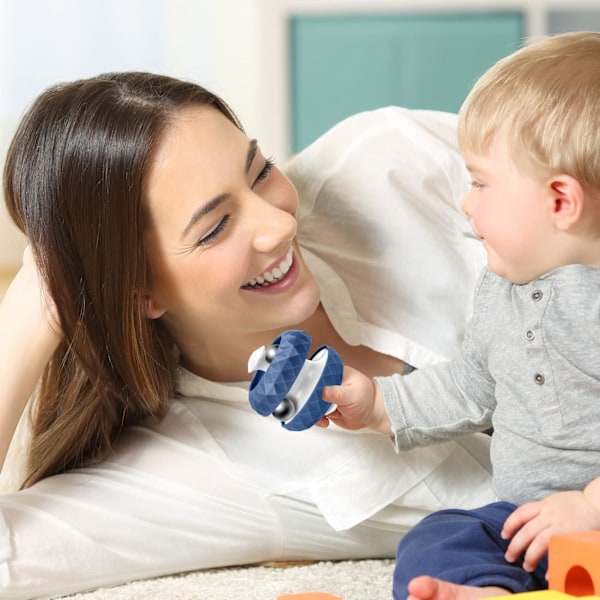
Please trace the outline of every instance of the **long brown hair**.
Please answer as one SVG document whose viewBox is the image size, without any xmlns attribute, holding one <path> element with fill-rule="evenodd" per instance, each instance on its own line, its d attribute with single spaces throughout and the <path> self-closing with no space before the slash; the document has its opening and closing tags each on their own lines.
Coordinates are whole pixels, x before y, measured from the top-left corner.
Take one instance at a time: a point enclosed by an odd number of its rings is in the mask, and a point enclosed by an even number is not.
<svg viewBox="0 0 600 600">
<path fill-rule="evenodd" d="M 4 196 L 11 217 L 28 238 L 42 276 L 57 307 L 64 338 L 41 378 L 32 415 L 32 436 L 25 487 L 49 475 L 96 462 L 106 456 L 122 428 L 165 413 L 173 395 L 176 360 L 174 344 L 161 322 L 144 317 L 144 295 L 150 290 L 151 274 L 144 248 L 144 184 L 151 160 L 161 136 L 179 111 L 193 104 L 208 105 L 224 114 L 241 129 L 238 119 L 220 98 L 196 84 L 156 74 L 133 72 L 108 74 L 51 87 L 38 97 L 21 120 L 8 152 L 4 174 Z"/>
</svg>

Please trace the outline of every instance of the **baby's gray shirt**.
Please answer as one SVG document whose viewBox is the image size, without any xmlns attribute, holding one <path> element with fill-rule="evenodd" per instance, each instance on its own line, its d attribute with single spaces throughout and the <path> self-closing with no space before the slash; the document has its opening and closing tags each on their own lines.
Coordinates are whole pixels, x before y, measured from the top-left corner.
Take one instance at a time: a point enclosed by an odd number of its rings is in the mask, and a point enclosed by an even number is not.
<svg viewBox="0 0 600 600">
<path fill-rule="evenodd" d="M 540 499 L 561 490 L 580 490 L 600 474 L 600 277 L 600 269 L 578 265 L 568 265 L 557 269 L 528 284 L 515 285 L 484 268 L 476 288 L 473 316 L 466 333 L 460 355 L 455 359 L 402 376 L 378 377 L 398 450 L 443 441 L 456 436 L 493 427 L 491 450 L 494 484 L 499 498 L 518 505 Z"/>
</svg>

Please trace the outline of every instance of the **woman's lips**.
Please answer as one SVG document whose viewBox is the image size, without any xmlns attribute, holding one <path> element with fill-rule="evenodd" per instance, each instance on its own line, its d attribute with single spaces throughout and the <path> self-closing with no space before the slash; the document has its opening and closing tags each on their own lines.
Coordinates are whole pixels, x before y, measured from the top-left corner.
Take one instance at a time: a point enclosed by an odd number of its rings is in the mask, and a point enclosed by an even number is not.
<svg viewBox="0 0 600 600">
<path fill-rule="evenodd" d="M 249 290 L 264 290 L 274 286 L 280 286 L 279 284 L 285 280 L 290 271 L 296 271 L 294 268 L 296 262 L 293 249 L 291 246 L 285 256 L 273 267 L 263 272 L 252 279 L 242 286 L 242 289 Z"/>
</svg>

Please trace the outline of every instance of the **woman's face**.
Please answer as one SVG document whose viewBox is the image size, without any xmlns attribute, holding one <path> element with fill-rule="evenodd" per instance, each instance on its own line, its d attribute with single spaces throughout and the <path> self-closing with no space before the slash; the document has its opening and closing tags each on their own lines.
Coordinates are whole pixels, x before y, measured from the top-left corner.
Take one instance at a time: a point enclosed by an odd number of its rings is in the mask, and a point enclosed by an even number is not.
<svg viewBox="0 0 600 600">
<path fill-rule="evenodd" d="M 199 106 L 185 109 L 168 129 L 159 147 L 150 170 L 146 190 L 149 225 L 146 236 L 146 244 L 152 271 L 153 285 L 148 302 L 148 316 L 164 320 L 188 362 L 195 363 L 194 355 L 207 357 L 206 352 L 216 353 L 222 345 L 266 344 L 282 330 L 307 318 L 315 311 L 319 301 L 318 285 L 302 261 L 295 239 L 297 225 L 295 215 L 298 200 L 296 190 L 283 173 L 264 157 L 255 140 L 251 140 L 221 113 L 210 107 Z"/>
</svg>

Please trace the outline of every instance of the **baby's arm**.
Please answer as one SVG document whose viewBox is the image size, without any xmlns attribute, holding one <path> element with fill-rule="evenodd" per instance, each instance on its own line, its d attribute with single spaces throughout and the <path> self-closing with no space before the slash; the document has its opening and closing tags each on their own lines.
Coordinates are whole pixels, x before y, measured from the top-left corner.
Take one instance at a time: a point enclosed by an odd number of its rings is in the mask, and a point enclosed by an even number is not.
<svg viewBox="0 0 600 600">
<path fill-rule="evenodd" d="M 324 427 L 328 425 L 329 419 L 340 427 L 352 430 L 363 428 L 368 428 L 391 436 L 391 424 L 384 406 L 383 398 L 380 387 L 376 382 L 357 370 L 346 366 L 344 368 L 342 384 L 338 386 L 328 386 L 323 389 L 323 399 L 337 405 L 337 409 L 321 419 L 317 424 Z"/>
<path fill-rule="evenodd" d="M 53 303 L 41 292 L 42 288 L 34 261 L 28 248 L 24 254 L 22 266 L 8 288 L 0 306 L 0 469 L 3 463 L 17 424 L 43 370 L 59 343 L 61 336 Z"/>
<path fill-rule="evenodd" d="M 515 562 L 524 551 L 525 555 L 523 565 L 526 571 L 532 571 L 548 549 L 550 535 L 580 531 L 600 529 L 600 478 L 596 478 L 582 491 L 573 491 L 559 492 L 537 502 L 528 503 L 519 507 L 509 516 L 504 525 L 502 536 L 506 539 L 511 539 L 505 557 L 510 562 Z"/>
</svg>

